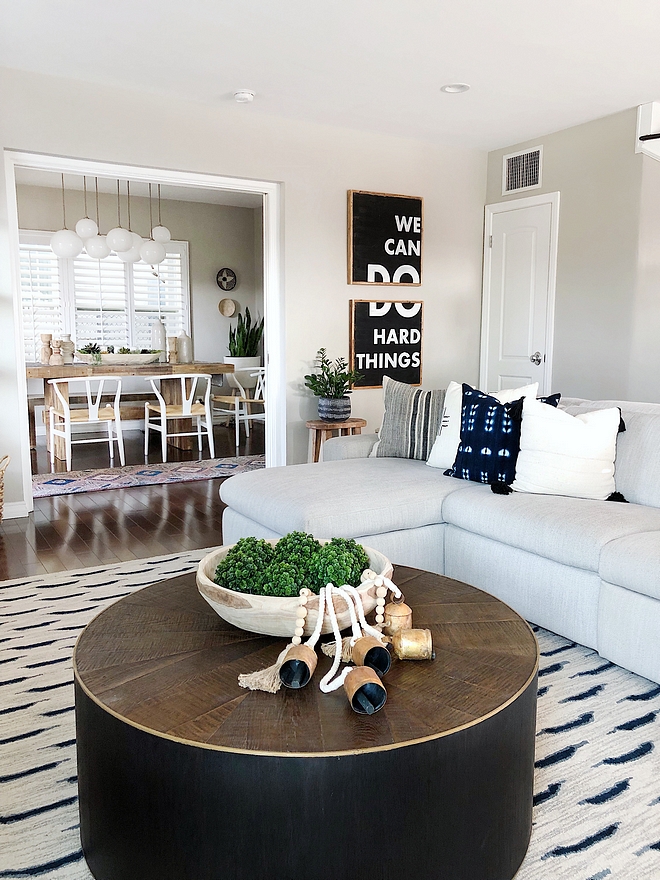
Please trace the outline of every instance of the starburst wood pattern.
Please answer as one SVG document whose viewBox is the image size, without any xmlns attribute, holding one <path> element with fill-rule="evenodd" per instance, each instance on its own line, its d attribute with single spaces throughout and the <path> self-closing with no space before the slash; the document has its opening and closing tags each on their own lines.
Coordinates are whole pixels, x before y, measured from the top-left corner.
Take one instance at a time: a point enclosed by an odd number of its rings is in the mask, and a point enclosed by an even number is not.
<svg viewBox="0 0 660 880">
<path fill-rule="evenodd" d="M 74 653 L 77 679 L 95 703 L 142 729 L 187 742 L 226 750 L 281 754 L 317 755 L 396 747 L 449 733 L 482 720 L 506 706 L 529 685 L 537 665 L 536 641 L 527 624 L 504 603 L 470 586 L 438 575 L 398 566 L 393 577 L 413 609 L 413 624 L 432 630 L 436 660 L 424 662 L 395 661 L 384 681 L 389 696 L 383 711 L 371 718 L 358 717 L 351 711 L 342 690 L 326 696 L 315 685 L 331 663 L 322 653 L 313 682 L 302 691 L 281 690 L 277 695 L 246 691 L 238 687 L 237 676 L 272 664 L 285 642 L 239 630 L 221 620 L 198 594 L 192 574 L 156 584 L 124 598 L 100 614 L 85 630 Z"/>
</svg>

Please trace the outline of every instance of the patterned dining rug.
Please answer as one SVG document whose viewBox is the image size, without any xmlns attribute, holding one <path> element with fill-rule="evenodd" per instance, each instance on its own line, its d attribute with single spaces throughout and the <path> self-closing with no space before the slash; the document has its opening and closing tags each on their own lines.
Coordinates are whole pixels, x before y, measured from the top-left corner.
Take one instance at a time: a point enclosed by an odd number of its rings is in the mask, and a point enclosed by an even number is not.
<svg viewBox="0 0 660 880">
<path fill-rule="evenodd" d="M 225 477 L 265 467 L 265 455 L 247 455 L 241 456 L 195 461 L 173 462 L 65 472 L 60 474 L 39 474 L 33 476 L 33 497 L 38 498 L 111 489 L 119 489 L 169 483 L 205 480 Z"/>
<path fill-rule="evenodd" d="M 590 650 L 541 629 L 535 629 L 541 648 L 533 828 L 530 849 L 515 880 L 656 880 L 660 875 L 660 686 L 612 665 Z M 207 549 L 100 568 L 0 583 L 0 878 L 38 877 L 47 880 L 93 880 L 80 849 L 71 655 L 78 633 L 104 606 L 138 588 L 194 569 Z M 284 880 L 275 875 L 263 880 Z"/>
</svg>

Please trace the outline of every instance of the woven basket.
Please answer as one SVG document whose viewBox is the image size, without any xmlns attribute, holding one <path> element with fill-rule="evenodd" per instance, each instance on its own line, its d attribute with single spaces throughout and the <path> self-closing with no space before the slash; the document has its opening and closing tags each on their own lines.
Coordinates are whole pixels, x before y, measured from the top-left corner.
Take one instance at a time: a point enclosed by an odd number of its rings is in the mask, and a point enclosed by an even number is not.
<svg viewBox="0 0 660 880">
<path fill-rule="evenodd" d="M 9 465 L 10 459 L 9 455 L 5 455 L 4 457 L 0 458 L 0 522 L 2 522 L 3 514 L 4 492 L 4 474 L 7 467 Z"/>
</svg>

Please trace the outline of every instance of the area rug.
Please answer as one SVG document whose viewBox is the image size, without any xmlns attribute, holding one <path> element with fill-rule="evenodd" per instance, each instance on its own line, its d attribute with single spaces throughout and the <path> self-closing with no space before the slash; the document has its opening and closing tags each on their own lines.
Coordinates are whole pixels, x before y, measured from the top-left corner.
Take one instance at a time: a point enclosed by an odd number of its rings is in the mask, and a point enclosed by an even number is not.
<svg viewBox="0 0 660 880">
<path fill-rule="evenodd" d="M 157 463 L 152 465 L 133 465 L 122 467 L 65 472 L 61 474 L 41 474 L 33 476 L 33 497 L 38 498 L 111 489 L 131 488 L 159 484 L 204 480 L 225 477 L 265 467 L 265 455 L 251 455 L 196 461 Z"/>
<path fill-rule="evenodd" d="M 660 686 L 621 669 L 589 650 L 541 629 L 535 629 L 541 650 L 538 711 L 534 822 L 529 852 L 515 880 L 657 880 L 660 876 Z M 82 627 L 108 603 L 154 581 L 190 571 L 207 551 L 203 550 L 98 568 L 0 583 L 0 878 L 40 877 L 49 880 L 93 880 L 81 852 L 78 821 L 74 715 L 71 656 L 75 640 Z M 263 880 L 285 880 L 276 874 Z"/>
</svg>

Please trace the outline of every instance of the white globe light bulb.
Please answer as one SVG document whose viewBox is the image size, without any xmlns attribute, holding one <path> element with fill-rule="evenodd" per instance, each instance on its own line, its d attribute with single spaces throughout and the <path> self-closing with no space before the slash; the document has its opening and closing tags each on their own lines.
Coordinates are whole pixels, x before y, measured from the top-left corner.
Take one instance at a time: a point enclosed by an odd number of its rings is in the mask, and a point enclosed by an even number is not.
<svg viewBox="0 0 660 880">
<path fill-rule="evenodd" d="M 95 221 L 86 217 L 81 219 L 76 223 L 75 230 L 78 236 L 84 241 L 98 235 L 98 227 Z"/>
<path fill-rule="evenodd" d="M 166 253 L 163 244 L 157 241 L 149 240 L 144 243 L 140 250 L 141 259 L 146 263 L 152 265 L 159 264 L 165 259 Z"/>
<path fill-rule="evenodd" d="M 67 258 L 74 258 L 80 254 L 83 248 L 83 241 L 73 230 L 63 229 L 53 234 L 51 238 L 50 243 L 51 248 L 58 257 Z"/>
<path fill-rule="evenodd" d="M 85 250 L 90 257 L 94 259 L 104 259 L 110 255 L 111 250 L 107 243 L 105 236 L 95 235 L 85 241 Z"/>
<path fill-rule="evenodd" d="M 164 243 L 171 241 L 171 235 L 170 230 L 166 227 L 160 225 L 152 228 L 152 239 L 157 242 Z"/>
<path fill-rule="evenodd" d="M 106 239 L 109 247 L 117 253 L 128 251 L 133 245 L 132 233 L 128 231 L 128 230 L 118 226 L 110 230 L 107 234 Z"/>
<path fill-rule="evenodd" d="M 132 244 L 131 248 L 127 251 L 118 253 L 119 259 L 126 263 L 134 263 L 140 261 L 140 248 L 144 243 L 144 239 L 139 234 L 131 232 Z"/>
</svg>

